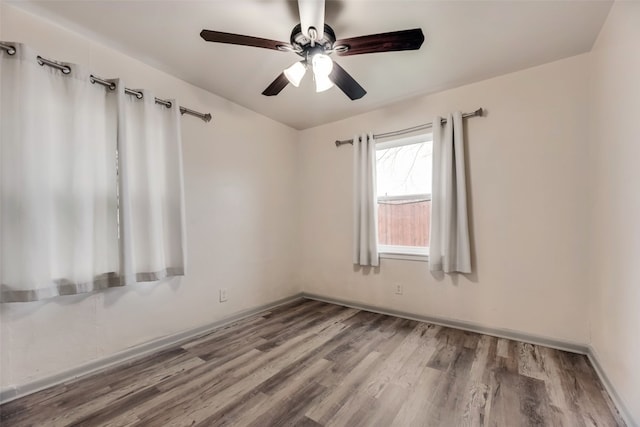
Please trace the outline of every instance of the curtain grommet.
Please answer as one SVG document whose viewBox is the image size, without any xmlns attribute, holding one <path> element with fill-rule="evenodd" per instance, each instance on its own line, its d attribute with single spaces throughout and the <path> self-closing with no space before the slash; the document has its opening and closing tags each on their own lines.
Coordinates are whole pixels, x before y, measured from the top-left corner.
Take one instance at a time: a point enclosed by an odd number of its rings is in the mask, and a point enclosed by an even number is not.
<svg viewBox="0 0 640 427">
<path fill-rule="evenodd" d="M 98 78 L 93 75 L 89 75 L 89 81 L 93 84 L 98 83 L 106 87 L 110 90 L 114 91 L 117 87 L 115 83 L 113 82 L 109 82 L 102 79 Z"/>
<path fill-rule="evenodd" d="M 71 72 L 71 68 L 69 66 L 60 64 L 56 62 L 43 58 L 42 57 L 38 55 L 36 58 L 38 64 L 41 66 L 47 65 L 51 67 L 59 70 L 64 74 L 68 74 Z"/>
</svg>

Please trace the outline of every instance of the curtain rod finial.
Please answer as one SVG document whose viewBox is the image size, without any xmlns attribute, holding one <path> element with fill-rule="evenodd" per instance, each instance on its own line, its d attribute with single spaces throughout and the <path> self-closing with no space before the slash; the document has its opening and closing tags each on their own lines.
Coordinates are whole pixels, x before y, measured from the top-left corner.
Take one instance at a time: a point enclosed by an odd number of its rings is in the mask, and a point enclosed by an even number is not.
<svg viewBox="0 0 640 427">
<path fill-rule="evenodd" d="M 212 119 L 212 115 L 210 113 L 206 113 L 208 114 L 205 114 L 203 120 L 206 122 L 210 122 Z"/>
<path fill-rule="evenodd" d="M 477 109 L 474 113 L 474 115 L 479 116 L 483 116 L 484 112 L 483 108 L 481 108 Z"/>
</svg>

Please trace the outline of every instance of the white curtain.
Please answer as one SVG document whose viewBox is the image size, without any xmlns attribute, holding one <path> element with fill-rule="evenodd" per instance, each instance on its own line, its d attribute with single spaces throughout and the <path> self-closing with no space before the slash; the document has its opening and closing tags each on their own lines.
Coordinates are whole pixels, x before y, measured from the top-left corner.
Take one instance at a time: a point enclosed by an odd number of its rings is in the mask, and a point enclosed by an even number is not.
<svg viewBox="0 0 640 427">
<path fill-rule="evenodd" d="M 379 266 L 379 257 L 377 243 L 378 238 L 376 184 L 376 150 L 373 135 L 371 133 L 353 137 L 353 187 L 354 191 L 353 258 L 353 263 L 362 266 Z"/>
<path fill-rule="evenodd" d="M 440 125 L 442 118 L 437 116 L 433 121 L 433 153 L 431 214 L 429 256 L 430 271 L 471 273 L 471 268 L 466 196 L 466 185 L 463 131 L 463 120 L 460 111 L 447 116 L 445 125 Z"/>
<path fill-rule="evenodd" d="M 172 100 L 172 108 L 155 103 L 155 95 L 142 89 L 143 99 L 124 94 L 124 85 L 121 81 L 117 86 L 119 100 L 118 117 L 120 133 L 118 140 L 119 170 L 120 232 L 122 274 L 126 283 L 160 280 L 165 277 L 183 275 L 185 267 L 185 252 L 182 156 L 180 134 L 180 112 L 176 102 Z"/>
<path fill-rule="evenodd" d="M 22 302 L 93 291 L 174 274 L 181 274 L 184 267 L 182 228 L 166 230 L 182 220 L 182 197 L 179 146 L 179 127 L 175 119 L 178 106 L 174 103 L 170 111 L 160 112 L 141 125 L 122 93 L 124 85 L 117 81 L 119 94 L 97 84 L 91 84 L 88 71 L 77 65 L 69 64 L 70 74 L 37 63 L 37 54 L 24 45 L 11 43 L 17 47 L 15 56 L 0 51 L 0 297 L 0 302 Z M 146 255 L 154 261 L 135 259 L 136 251 L 159 242 L 160 249 L 155 247 Z M 132 202 L 137 190 L 146 186 L 155 186 L 140 204 Z M 155 151 L 150 149 L 157 132 L 174 136 L 173 146 L 160 137 Z M 130 153 L 137 142 L 154 154 L 148 156 Z M 137 233 L 137 222 L 146 214 L 148 221 L 147 231 Z M 143 125 L 149 138 L 136 142 L 137 131 Z M 136 179 L 144 172 L 147 182 L 141 186 Z M 136 101 L 143 110 L 149 102 Z M 117 154 L 119 148 L 121 152 L 119 168 Z M 123 194 L 118 199 L 118 186 Z M 154 273 L 150 277 L 140 273 Z"/>
</svg>

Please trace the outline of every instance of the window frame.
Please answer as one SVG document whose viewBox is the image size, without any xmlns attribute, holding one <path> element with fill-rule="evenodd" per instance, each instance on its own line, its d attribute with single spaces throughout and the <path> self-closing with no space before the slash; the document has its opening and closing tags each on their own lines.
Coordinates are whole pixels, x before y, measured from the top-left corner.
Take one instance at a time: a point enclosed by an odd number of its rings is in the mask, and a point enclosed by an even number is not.
<svg viewBox="0 0 640 427">
<path fill-rule="evenodd" d="M 429 257 L 429 246 L 424 247 L 418 246 L 383 245 L 378 242 L 378 253 L 381 258 L 409 260 L 414 261 L 428 261 Z M 376 151 L 433 141 L 433 133 L 430 132 L 403 138 L 395 139 L 388 141 L 376 143 Z M 433 195 L 429 194 L 413 194 L 405 196 L 376 196 L 376 209 L 380 201 L 407 200 L 420 200 L 431 201 Z M 376 183 L 378 177 L 376 173 Z"/>
</svg>

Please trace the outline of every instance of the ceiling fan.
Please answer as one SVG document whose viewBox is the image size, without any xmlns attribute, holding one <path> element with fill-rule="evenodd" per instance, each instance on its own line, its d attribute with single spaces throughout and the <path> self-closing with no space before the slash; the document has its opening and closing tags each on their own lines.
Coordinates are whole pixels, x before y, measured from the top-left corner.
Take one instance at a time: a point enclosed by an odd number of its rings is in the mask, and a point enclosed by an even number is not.
<svg viewBox="0 0 640 427">
<path fill-rule="evenodd" d="M 424 36 L 420 28 L 376 34 L 337 40 L 332 28 L 324 23 L 325 7 L 325 0 L 298 0 L 300 22 L 292 30 L 289 43 L 249 36 L 203 29 L 200 34 L 205 41 L 256 47 L 297 53 L 302 59 L 284 70 L 261 94 L 268 96 L 273 96 L 278 94 L 290 83 L 298 87 L 308 67 L 312 68 L 317 92 L 322 92 L 336 85 L 352 100 L 361 99 L 367 92 L 341 67 L 328 56 L 335 53 L 339 56 L 357 55 L 361 54 L 419 49 L 424 41 Z"/>
</svg>

